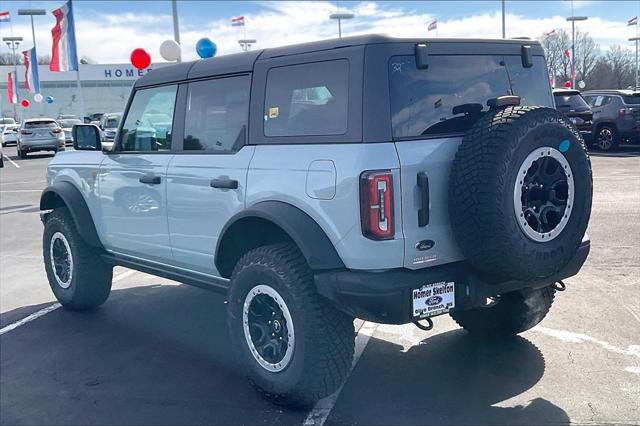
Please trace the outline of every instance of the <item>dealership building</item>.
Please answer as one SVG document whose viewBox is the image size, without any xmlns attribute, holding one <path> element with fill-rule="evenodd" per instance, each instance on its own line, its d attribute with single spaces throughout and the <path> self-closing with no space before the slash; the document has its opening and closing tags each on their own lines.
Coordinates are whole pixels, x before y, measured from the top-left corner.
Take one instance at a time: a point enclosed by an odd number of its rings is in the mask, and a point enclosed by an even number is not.
<svg viewBox="0 0 640 426">
<path fill-rule="evenodd" d="M 145 70 L 137 70 L 130 64 L 80 64 L 81 91 L 84 103 L 85 114 L 111 112 L 120 112 L 124 109 L 131 89 L 135 80 L 154 68 L 170 65 L 168 63 L 153 64 Z M 45 99 L 40 103 L 34 102 L 34 94 L 26 91 L 24 87 L 25 69 L 24 65 L 18 65 L 17 69 L 18 77 L 18 95 L 20 100 L 27 98 L 31 104 L 26 109 L 18 103 L 16 107 L 18 118 L 50 117 L 54 118 L 61 114 L 81 116 L 81 104 L 78 93 L 75 71 L 69 72 L 51 72 L 48 65 L 39 65 L 40 92 Z M 13 70 L 13 66 L 3 65 L 0 69 L 0 107 L 1 115 L 5 117 L 14 117 L 14 105 L 9 102 L 7 95 L 7 74 Z M 45 101 L 48 96 L 53 97 L 53 103 L 49 104 Z"/>
</svg>

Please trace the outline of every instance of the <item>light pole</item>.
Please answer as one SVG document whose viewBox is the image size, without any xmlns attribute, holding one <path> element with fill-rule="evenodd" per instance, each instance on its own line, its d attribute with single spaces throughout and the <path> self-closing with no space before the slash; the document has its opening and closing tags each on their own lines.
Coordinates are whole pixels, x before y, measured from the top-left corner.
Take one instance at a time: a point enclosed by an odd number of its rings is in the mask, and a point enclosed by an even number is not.
<svg viewBox="0 0 640 426">
<path fill-rule="evenodd" d="M 36 47 L 36 43 L 34 25 L 33 16 L 37 16 L 46 15 L 46 10 L 44 9 L 19 9 L 18 11 L 18 15 L 30 16 L 33 44 L 34 48 Z"/>
<path fill-rule="evenodd" d="M 575 21 L 584 21 L 589 18 L 585 16 L 572 16 L 565 19 L 570 22 L 571 22 L 572 26 L 572 46 L 571 59 L 573 66 L 574 70 L 572 74 L 572 88 L 575 88 L 576 63 L 575 50 Z"/>
<path fill-rule="evenodd" d="M 505 6 L 506 0 L 502 0 L 502 38 L 505 39 L 506 37 L 506 33 L 505 14 Z"/>
<path fill-rule="evenodd" d="M 640 41 L 640 37 L 632 37 L 634 38 L 629 38 L 629 41 L 634 41 L 635 43 L 635 90 L 638 90 L 639 86 L 638 62 L 638 42 Z"/>
<path fill-rule="evenodd" d="M 18 87 L 17 80 L 17 59 L 15 51 L 18 47 L 23 39 L 22 37 L 11 37 L 3 37 L 2 41 L 3 40 L 6 44 L 12 51 L 13 55 L 14 75 L 13 81 L 14 81 L 16 101 L 13 105 L 14 114 L 14 118 L 17 119 L 17 113 L 16 106 L 19 101 Z"/>
<path fill-rule="evenodd" d="M 332 19 L 337 20 L 338 22 L 339 38 L 341 38 L 341 22 L 343 19 L 346 20 L 354 18 L 354 14 L 350 13 L 333 13 L 335 14 L 331 14 L 329 18 Z"/>
<path fill-rule="evenodd" d="M 249 51 L 251 47 L 251 45 L 256 43 L 257 41 L 254 39 L 242 39 L 238 40 L 238 42 L 240 45 L 242 50 L 245 51 Z"/>
<path fill-rule="evenodd" d="M 177 7 L 177 0 L 172 0 L 172 12 L 173 22 L 174 38 L 175 42 L 179 44 L 180 46 L 180 40 L 179 27 Z M 181 61 L 181 50 L 178 55 L 177 62 L 180 63 Z"/>
</svg>

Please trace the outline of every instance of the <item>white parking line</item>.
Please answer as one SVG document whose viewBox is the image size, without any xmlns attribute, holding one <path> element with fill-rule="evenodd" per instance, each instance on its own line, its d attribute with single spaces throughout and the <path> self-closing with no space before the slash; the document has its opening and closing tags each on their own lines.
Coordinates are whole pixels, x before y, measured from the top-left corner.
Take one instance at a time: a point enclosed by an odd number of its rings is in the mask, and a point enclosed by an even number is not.
<svg viewBox="0 0 640 426">
<path fill-rule="evenodd" d="M 8 325 L 0 329 L 0 335 L 15 329 L 34 320 L 51 312 L 52 312 L 61 307 L 61 303 L 55 303 L 42 309 L 18 321 Z"/>
<path fill-rule="evenodd" d="M 304 426 L 322 426 L 325 422 L 330 414 L 344 385 L 344 383 L 336 392 L 318 401 L 314 407 L 309 413 L 303 423 Z M 370 339 L 377 327 L 376 323 L 365 322 L 360 329 L 356 337 L 353 363 L 345 381 L 345 383 L 360 358 Z"/>
<path fill-rule="evenodd" d="M 5 159 L 7 160 L 17 168 L 20 168 L 20 165 L 19 165 L 9 158 L 6 154 L 2 154 Z"/>
<path fill-rule="evenodd" d="M 56 302 L 22 319 L 8 325 L 0 329 L 0 335 L 4 334 L 15 329 L 32 321 L 47 314 L 56 310 L 62 306 L 61 304 Z M 133 270 L 129 270 L 114 277 L 112 281 L 116 282 L 123 279 L 136 273 L 137 271 Z"/>
</svg>

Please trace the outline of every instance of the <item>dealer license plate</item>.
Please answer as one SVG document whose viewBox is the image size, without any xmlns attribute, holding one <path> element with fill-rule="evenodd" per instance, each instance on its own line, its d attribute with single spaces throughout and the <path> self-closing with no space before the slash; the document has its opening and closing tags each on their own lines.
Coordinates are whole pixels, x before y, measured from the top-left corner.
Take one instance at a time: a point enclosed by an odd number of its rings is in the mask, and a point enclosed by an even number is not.
<svg viewBox="0 0 640 426">
<path fill-rule="evenodd" d="M 577 118 L 573 117 L 571 117 L 570 120 L 574 125 L 577 124 Z"/>
<path fill-rule="evenodd" d="M 455 283 L 443 281 L 424 285 L 421 288 L 413 289 L 412 294 L 413 317 L 419 318 L 429 317 L 445 313 L 455 307 Z"/>
</svg>

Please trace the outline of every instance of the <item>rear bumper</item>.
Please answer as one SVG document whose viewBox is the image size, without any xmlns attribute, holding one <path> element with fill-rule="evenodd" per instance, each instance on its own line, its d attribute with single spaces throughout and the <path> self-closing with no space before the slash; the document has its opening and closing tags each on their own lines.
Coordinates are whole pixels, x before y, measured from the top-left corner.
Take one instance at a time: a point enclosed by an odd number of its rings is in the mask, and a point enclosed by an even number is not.
<svg viewBox="0 0 640 426">
<path fill-rule="evenodd" d="M 20 141 L 20 147 L 25 151 L 33 152 L 38 151 L 64 149 L 65 145 L 65 139 L 48 139 L 46 140 L 24 141 Z"/>
<path fill-rule="evenodd" d="M 590 250 L 590 240 L 583 241 L 577 253 L 569 264 L 556 275 L 540 281 L 510 281 L 497 284 L 489 284 L 479 279 L 464 262 L 460 262 L 418 270 L 398 269 L 375 272 L 345 270 L 322 272 L 315 274 L 315 283 L 320 294 L 329 299 L 342 311 L 352 316 L 370 321 L 391 324 L 402 324 L 416 321 L 412 314 L 411 294 L 413 290 L 426 284 L 447 281 L 455 281 L 455 309 L 464 310 L 484 305 L 487 298 L 512 291 L 529 288 L 533 289 L 548 286 L 555 282 L 576 275 L 586 260 Z"/>
</svg>

